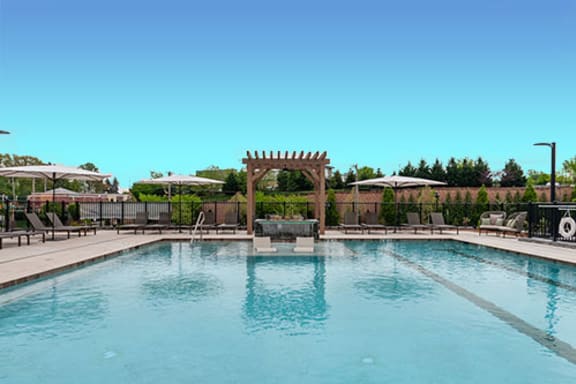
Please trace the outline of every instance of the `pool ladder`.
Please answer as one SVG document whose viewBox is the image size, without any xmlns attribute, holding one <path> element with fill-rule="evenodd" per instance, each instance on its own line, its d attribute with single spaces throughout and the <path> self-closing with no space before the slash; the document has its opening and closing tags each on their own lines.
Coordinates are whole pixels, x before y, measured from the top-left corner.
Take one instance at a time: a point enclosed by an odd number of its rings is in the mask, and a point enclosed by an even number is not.
<svg viewBox="0 0 576 384">
<path fill-rule="evenodd" d="M 191 243 L 194 243 L 196 233 L 199 226 L 201 227 L 205 220 L 205 216 L 203 211 L 200 211 L 194 227 L 193 230 L 191 239 Z M 200 240 L 204 239 L 203 238 L 203 232 L 201 228 L 200 229 Z"/>
</svg>

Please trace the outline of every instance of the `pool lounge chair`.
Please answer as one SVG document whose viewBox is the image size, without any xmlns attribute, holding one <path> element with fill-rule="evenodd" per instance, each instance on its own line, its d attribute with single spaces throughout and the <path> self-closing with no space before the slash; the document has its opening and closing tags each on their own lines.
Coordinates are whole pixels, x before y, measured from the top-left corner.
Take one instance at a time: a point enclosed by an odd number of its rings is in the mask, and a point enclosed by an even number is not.
<svg viewBox="0 0 576 384">
<path fill-rule="evenodd" d="M 134 223 L 126 224 L 121 224 L 116 227 L 117 228 L 117 232 L 119 235 L 120 230 L 134 230 L 134 234 L 136 234 L 138 230 L 142 230 L 143 234 L 144 232 L 144 228 L 147 224 L 148 222 L 147 213 L 142 211 L 143 212 L 138 212 L 136 213 L 136 217 Z"/>
<path fill-rule="evenodd" d="M 258 253 L 272 253 L 277 252 L 277 249 L 273 247 L 272 246 L 270 237 L 254 237 L 253 240 L 253 249 Z"/>
<path fill-rule="evenodd" d="M 415 234 L 418 230 L 422 230 L 431 229 L 431 225 L 422 224 L 420 221 L 420 217 L 418 213 L 416 212 L 407 212 L 406 214 L 408 223 L 406 224 L 402 224 L 402 227 L 412 229 L 414 229 Z"/>
<path fill-rule="evenodd" d="M 152 230 L 152 231 L 156 230 L 160 233 L 162 233 L 162 230 L 166 230 L 171 228 L 171 213 L 169 212 L 160 212 L 158 222 L 154 223 L 148 223 L 148 222 L 144 225 L 142 227 L 143 232 L 147 230 Z"/>
<path fill-rule="evenodd" d="M 70 226 L 59 227 L 53 226 L 55 227 L 46 226 L 40 219 L 36 213 L 32 212 L 24 212 L 26 218 L 34 231 L 39 232 L 52 232 L 54 239 L 54 232 L 66 232 L 68 240 L 70 237 L 70 232 L 77 232 L 80 237 L 83 231 L 86 236 L 86 231 L 80 227 Z"/>
<path fill-rule="evenodd" d="M 230 211 L 225 214 L 225 216 L 224 223 L 220 224 L 216 226 L 216 233 L 218 234 L 219 231 L 232 231 L 234 234 L 239 226 L 237 218 L 237 213 L 234 211 Z"/>
<path fill-rule="evenodd" d="M 366 212 L 364 219 L 365 222 L 361 224 L 363 230 L 367 230 L 367 233 L 371 233 L 371 231 L 379 231 L 384 230 L 387 235 L 388 229 L 393 230 L 396 228 L 378 223 L 378 217 L 376 212 Z"/>
<path fill-rule="evenodd" d="M 215 215 L 213 211 L 209 210 L 210 211 L 204 212 L 204 217 L 205 217 L 204 221 L 200 227 L 200 229 L 204 232 L 209 233 L 210 230 L 216 230 L 217 228 L 215 217 Z"/>
<path fill-rule="evenodd" d="M 30 237 L 33 236 L 38 235 L 42 236 L 42 242 L 45 243 L 45 237 L 46 231 L 34 231 L 18 230 L 13 231 L 0 232 L 0 249 L 3 249 L 3 239 L 11 239 L 16 237 L 18 241 L 18 246 L 21 246 L 22 241 L 21 240 L 24 236 L 27 240 L 27 245 L 30 245 Z"/>
<path fill-rule="evenodd" d="M 89 225 L 73 226 L 68 226 L 64 225 L 57 214 L 53 212 L 47 212 L 46 215 L 49 221 L 51 221 L 56 229 L 69 228 L 69 227 L 74 228 L 78 228 L 83 231 L 84 231 L 85 236 L 88 231 L 93 231 L 95 235 L 96 233 L 96 226 Z"/>
<path fill-rule="evenodd" d="M 358 223 L 357 219 L 357 215 L 356 213 L 351 211 L 347 211 L 344 216 L 344 223 L 339 223 L 339 228 L 345 232 L 343 233 L 348 233 L 349 230 L 363 231 L 363 227 Z"/>
<path fill-rule="evenodd" d="M 296 245 L 293 251 L 297 253 L 313 253 L 314 251 L 314 237 L 296 237 Z"/>
<path fill-rule="evenodd" d="M 459 227 L 455 225 L 450 225 L 445 223 L 444 218 L 442 213 L 438 212 L 433 212 L 429 214 L 432 222 L 431 227 L 431 231 L 438 230 L 441 234 L 443 230 L 453 230 L 455 229 L 457 234 L 459 234 Z"/>
</svg>

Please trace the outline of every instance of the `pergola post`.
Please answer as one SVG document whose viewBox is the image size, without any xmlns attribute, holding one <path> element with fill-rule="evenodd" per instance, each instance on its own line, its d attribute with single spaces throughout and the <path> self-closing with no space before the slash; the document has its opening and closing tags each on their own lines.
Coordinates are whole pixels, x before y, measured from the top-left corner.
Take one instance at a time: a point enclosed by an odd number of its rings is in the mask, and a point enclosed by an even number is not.
<svg viewBox="0 0 576 384">
<path fill-rule="evenodd" d="M 247 166 L 247 233 L 252 235 L 254 230 L 253 225 L 255 213 L 255 188 L 256 184 L 269 170 L 274 169 L 301 170 L 308 179 L 314 184 L 315 192 L 315 216 L 319 221 L 319 230 L 320 234 L 325 234 L 325 166 L 331 162 L 326 157 L 326 152 L 321 153 L 317 152 L 313 154 L 309 151 L 306 155 L 302 150 L 298 155 L 295 151 L 290 155 L 287 150 L 283 155 L 279 150 L 276 155 L 271 151 L 268 158 L 263 151 L 261 158 L 256 150 L 253 157 L 249 150 L 246 157 L 242 161 Z"/>
</svg>

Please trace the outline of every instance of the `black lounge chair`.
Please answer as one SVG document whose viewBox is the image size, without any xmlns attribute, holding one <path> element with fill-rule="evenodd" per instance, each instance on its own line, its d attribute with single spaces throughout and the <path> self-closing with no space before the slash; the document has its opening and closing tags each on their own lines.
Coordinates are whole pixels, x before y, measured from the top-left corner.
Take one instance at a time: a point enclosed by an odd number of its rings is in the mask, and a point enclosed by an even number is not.
<svg viewBox="0 0 576 384">
<path fill-rule="evenodd" d="M 59 217 L 56 213 L 52 212 L 47 212 L 46 215 L 49 221 L 51 221 L 55 228 L 55 229 L 70 228 L 80 228 L 78 229 L 85 232 L 85 236 L 88 231 L 93 231 L 95 235 L 96 233 L 96 226 L 90 225 L 72 226 L 68 226 L 64 225 Z"/>
<path fill-rule="evenodd" d="M 216 226 L 216 233 L 218 234 L 219 231 L 232 231 L 234 234 L 239 225 L 238 222 L 237 217 L 237 213 L 233 211 L 230 211 L 225 214 L 224 223 L 220 224 Z"/>
<path fill-rule="evenodd" d="M 54 225 L 53 227 L 47 226 L 42 222 L 36 213 L 32 212 L 24 212 L 25 216 L 32 227 L 34 231 L 41 232 L 52 232 L 52 239 L 54 239 L 55 232 L 66 232 L 68 240 L 70 237 L 70 233 L 77 232 L 80 237 L 83 231 L 86 236 L 86 230 L 80 227 L 73 226 L 69 226 L 57 227 Z"/>
<path fill-rule="evenodd" d="M 204 222 L 200 225 L 200 230 L 204 232 L 209 233 L 210 230 L 217 230 L 217 227 L 214 213 L 210 210 L 204 213 Z M 192 228 L 189 230 L 192 231 Z"/>
<path fill-rule="evenodd" d="M 117 233 L 119 234 L 120 230 L 134 230 L 134 234 L 136 234 L 138 230 L 142 230 L 143 234 L 148 221 L 147 214 L 146 212 L 138 212 L 137 211 L 136 216 L 134 223 L 126 224 L 122 224 L 117 226 Z"/>
<path fill-rule="evenodd" d="M 45 243 L 45 237 L 46 231 L 35 231 L 17 230 L 15 231 L 0 232 L 0 249 L 3 249 L 3 239 L 11 239 L 16 237 L 18 241 L 18 246 L 21 246 L 22 241 L 21 240 L 24 236 L 27 240 L 27 245 L 30 245 L 30 236 L 41 235 L 42 237 L 42 242 Z"/>
<path fill-rule="evenodd" d="M 418 213 L 416 212 L 407 212 L 406 214 L 408 223 L 406 224 L 402 224 L 402 227 L 407 228 L 414 229 L 415 234 L 418 230 L 422 230 L 431 229 L 430 225 L 423 224 L 420 222 L 420 218 Z"/>
<path fill-rule="evenodd" d="M 445 221 L 443 216 L 442 213 L 438 212 L 433 212 L 429 214 L 432 222 L 431 227 L 432 233 L 435 229 L 438 230 L 441 234 L 443 230 L 453 230 L 455 229 L 457 234 L 459 234 L 459 227 L 455 225 L 453 225 L 445 224 Z"/>
<path fill-rule="evenodd" d="M 158 222 L 156 223 L 147 224 L 142 226 L 143 231 L 148 230 L 156 230 L 160 232 L 158 233 L 162 233 L 162 230 L 166 230 L 171 228 L 171 213 L 169 212 L 160 212 Z"/>
<path fill-rule="evenodd" d="M 351 211 L 347 211 L 344 216 L 344 223 L 339 223 L 339 228 L 345 232 L 343 233 L 348 233 L 349 230 L 356 230 L 363 231 L 363 227 L 358 223 L 357 219 L 357 215 L 356 213 Z"/>
<path fill-rule="evenodd" d="M 371 233 L 371 231 L 376 230 L 384 230 L 387 235 L 387 233 L 388 229 L 393 230 L 396 228 L 390 226 L 384 225 L 379 223 L 377 214 L 374 212 L 367 212 L 365 215 L 364 220 L 365 222 L 361 224 L 363 230 L 367 230 L 368 233 Z"/>
</svg>

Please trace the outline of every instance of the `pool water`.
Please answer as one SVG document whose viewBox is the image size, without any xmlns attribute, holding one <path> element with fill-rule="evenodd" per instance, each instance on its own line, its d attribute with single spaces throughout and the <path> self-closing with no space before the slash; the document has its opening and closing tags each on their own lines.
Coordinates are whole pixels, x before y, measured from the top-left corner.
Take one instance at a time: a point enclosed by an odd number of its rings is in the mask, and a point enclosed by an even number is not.
<svg viewBox="0 0 576 384">
<path fill-rule="evenodd" d="M 303 256 L 253 256 L 250 243 L 161 243 L 127 252 L 117 258 L 0 293 L 0 383 L 411 383 L 576 383 L 576 286 L 576 268 L 453 241 L 352 241 L 317 243 L 317 255 Z"/>
</svg>

